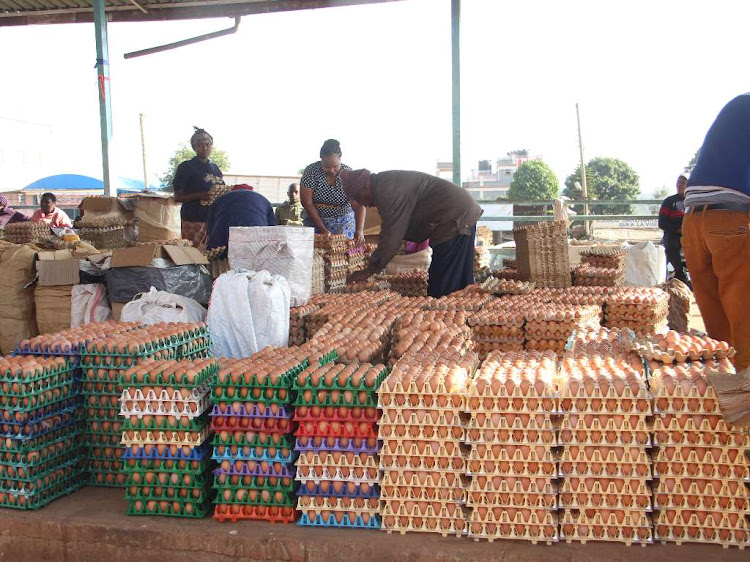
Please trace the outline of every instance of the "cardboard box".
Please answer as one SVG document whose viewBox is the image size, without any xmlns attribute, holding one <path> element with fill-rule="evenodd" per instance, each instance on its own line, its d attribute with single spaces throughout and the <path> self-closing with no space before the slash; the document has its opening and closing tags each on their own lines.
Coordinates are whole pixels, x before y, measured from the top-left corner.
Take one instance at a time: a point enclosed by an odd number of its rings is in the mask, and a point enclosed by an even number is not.
<svg viewBox="0 0 750 562">
<path fill-rule="evenodd" d="M 79 264 L 79 260 L 74 258 L 71 250 L 56 250 L 58 251 L 39 252 L 36 265 L 37 273 L 37 286 L 50 286 L 73 285 L 80 283 Z"/>
<path fill-rule="evenodd" d="M 84 212 L 87 211 L 99 212 L 104 213 L 125 211 L 118 199 L 114 197 L 87 197 L 82 200 L 81 207 Z"/>
<path fill-rule="evenodd" d="M 168 245 L 166 246 L 156 244 L 152 245 L 146 245 L 127 248 L 118 248 L 113 250 L 110 267 L 114 268 L 121 267 L 150 266 L 153 259 L 158 258 L 171 259 L 177 266 L 182 265 L 197 264 L 208 265 L 208 260 L 197 248 L 191 247 L 176 246 Z"/>
</svg>

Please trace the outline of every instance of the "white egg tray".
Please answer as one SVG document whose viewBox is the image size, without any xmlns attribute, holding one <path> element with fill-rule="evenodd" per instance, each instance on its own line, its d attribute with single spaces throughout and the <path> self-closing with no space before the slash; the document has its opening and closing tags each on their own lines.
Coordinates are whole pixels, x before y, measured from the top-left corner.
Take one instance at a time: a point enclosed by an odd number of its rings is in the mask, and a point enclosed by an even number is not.
<svg viewBox="0 0 750 562">
<path fill-rule="evenodd" d="M 487 381 L 487 384 L 481 392 L 477 387 L 477 383 L 480 379 L 478 374 L 471 382 L 468 391 L 468 397 L 493 398 L 534 398 L 542 400 L 554 400 L 557 396 L 556 388 L 553 386 L 552 381 L 547 382 L 540 393 L 534 385 L 534 381 L 529 381 L 529 387 L 524 391 L 520 384 L 514 384 L 510 391 L 506 386 L 505 381 L 500 381 L 499 386 L 495 389 L 492 388 L 492 381 Z M 549 373 L 550 379 L 554 378 L 555 373 Z"/>
<path fill-rule="evenodd" d="M 581 510 L 586 509 L 599 509 L 642 510 L 648 512 L 653 510 L 651 495 L 640 495 L 622 494 L 618 495 L 578 492 L 580 493 L 561 492 L 559 496 L 559 507 L 564 510 L 564 508 Z"/>
<path fill-rule="evenodd" d="M 347 468 L 352 469 L 356 468 L 367 469 L 376 469 L 378 465 L 376 456 L 368 455 L 363 459 L 361 455 L 354 454 L 351 461 L 347 460 L 345 453 L 341 453 L 337 462 L 333 456 L 337 453 L 325 452 L 316 452 L 308 451 L 306 452 L 301 452 L 296 461 L 297 467 L 313 468 L 318 467 L 329 469 L 334 468 Z"/>
<path fill-rule="evenodd" d="M 593 517 L 588 517 L 582 512 L 575 516 L 568 510 L 564 510 L 559 517 L 560 525 L 560 539 L 569 543 L 578 542 L 584 544 L 589 541 L 622 542 L 629 546 L 639 544 L 643 546 L 653 543 L 653 530 L 649 515 L 645 512 L 636 512 L 626 513 L 622 523 L 618 523 L 617 519 L 613 513 L 606 521 L 601 513 L 595 513 Z M 565 532 L 567 527 L 570 533 Z"/>
<path fill-rule="evenodd" d="M 444 426 L 440 425 L 432 426 L 412 426 L 404 424 L 381 424 L 379 426 L 378 438 L 383 441 L 394 440 L 434 440 L 438 439 L 442 441 L 450 439 L 459 442 L 463 442 L 466 438 L 466 429 L 460 426 Z"/>
<path fill-rule="evenodd" d="M 469 418 L 459 409 L 442 409 L 438 410 L 422 409 L 418 409 L 406 407 L 389 407 L 381 408 L 382 414 L 380 421 L 381 425 L 387 425 L 399 424 L 413 426 L 443 426 L 447 427 L 460 426 L 464 425 L 464 419 Z"/>
<path fill-rule="evenodd" d="M 542 495 L 546 497 L 556 497 L 558 493 L 558 484 L 550 479 L 542 477 L 540 478 L 483 476 L 472 476 L 467 488 L 468 494 L 476 497 L 480 497 L 486 495 L 516 496 L 535 495 Z"/>
<path fill-rule="evenodd" d="M 557 496 L 553 495 L 533 494 L 513 495 L 494 493 L 489 493 L 485 494 L 469 494 L 466 505 L 471 508 L 518 508 L 537 509 L 554 510 L 558 509 Z"/>
<path fill-rule="evenodd" d="M 646 416 L 650 416 L 653 414 L 651 401 L 650 397 L 636 399 L 611 397 L 606 399 L 600 398 L 569 398 L 561 397 L 559 400 L 559 413 L 563 414 L 567 413 L 590 414 L 629 415 L 636 414 Z"/>
<path fill-rule="evenodd" d="M 737 547 L 741 550 L 750 546 L 750 533 L 739 530 L 737 533 L 744 536 L 744 540 L 735 536 L 735 532 L 727 529 L 694 529 L 691 537 L 691 532 L 687 529 L 675 529 L 671 527 L 659 525 L 655 526 L 654 539 L 662 544 L 675 543 L 679 546 L 686 543 L 720 545 L 726 549 L 730 547 Z"/>
<path fill-rule="evenodd" d="M 726 464 L 702 463 L 692 463 L 680 461 L 659 461 L 655 460 L 653 469 L 655 478 L 669 477 L 688 478 L 698 478 L 732 480 L 737 480 L 750 482 L 750 465 L 745 463 L 741 464 L 734 463 Z"/>
<path fill-rule="evenodd" d="M 381 486 L 380 500 L 402 500 L 425 501 L 447 501 L 461 503 L 465 503 L 466 499 L 466 491 L 463 487 L 445 488 L 436 488 L 424 487 L 420 488 L 406 487 L 402 489 L 393 485 Z"/>
<path fill-rule="evenodd" d="M 298 495 L 297 498 L 297 510 L 308 514 L 312 513 L 316 515 L 322 511 L 354 511 L 359 514 L 364 513 L 375 515 L 379 514 L 379 500 L 374 498 L 327 497 Z"/>
<path fill-rule="evenodd" d="M 379 483 L 379 473 L 377 467 L 359 468 L 348 468 L 350 467 L 337 468 L 301 466 L 297 466 L 297 470 L 295 480 L 302 482 L 313 481 L 317 483 L 322 480 L 366 483 L 374 485 Z"/>
<path fill-rule="evenodd" d="M 530 527 L 521 525 L 510 528 L 505 533 L 504 529 L 497 524 L 487 524 L 476 522 L 472 522 L 469 527 L 468 536 L 478 542 L 482 540 L 486 540 L 491 543 L 497 540 L 521 540 L 531 542 L 532 546 L 541 543 L 548 545 L 559 542 L 558 525 L 538 528 L 532 530 Z"/>
<path fill-rule="evenodd" d="M 654 487 L 654 508 L 658 510 L 671 509 L 717 510 L 715 511 L 726 510 L 741 512 L 746 512 L 750 511 L 750 497 L 748 497 L 747 487 L 741 486 L 745 490 L 744 495 L 730 496 L 721 496 L 673 493 L 667 493 L 659 492 Z"/>
<path fill-rule="evenodd" d="M 410 456 L 414 457 L 423 456 L 442 457 L 451 458 L 454 456 L 463 456 L 459 441 L 455 441 L 431 442 L 411 440 L 406 439 L 401 441 L 393 440 L 389 440 L 384 443 L 380 451 L 380 455 L 397 456 Z"/>
<path fill-rule="evenodd" d="M 718 399 L 712 398 L 693 398 L 685 399 L 678 397 L 671 398 L 667 397 L 655 397 L 654 404 L 654 414 L 659 415 L 663 414 L 668 415 L 690 414 L 695 415 L 720 415 L 721 411 Z"/>
<path fill-rule="evenodd" d="M 561 478 L 566 478 L 571 476 L 599 478 L 597 477 L 618 478 L 641 478 L 650 480 L 654 477 L 651 464 L 633 463 L 596 463 L 598 466 L 593 466 L 585 462 L 577 463 L 570 463 L 560 460 L 558 475 Z"/>
<path fill-rule="evenodd" d="M 210 389 L 204 396 L 196 400 L 184 400 L 174 401 L 170 400 L 162 401 L 137 402 L 131 401 L 125 402 L 121 402 L 120 415 L 126 417 L 133 417 L 141 418 L 146 415 L 173 416 L 177 418 L 193 419 L 199 417 L 211 407 Z"/>
<path fill-rule="evenodd" d="M 182 438 L 178 437 L 178 431 L 183 433 L 183 430 L 155 431 L 145 430 L 127 430 L 123 432 L 123 436 L 120 442 L 122 445 L 129 446 L 136 445 L 140 446 L 149 444 L 154 445 L 175 445 L 182 446 L 197 447 L 204 443 L 209 437 L 211 432 L 208 426 L 199 432 L 184 431 L 184 435 Z"/>
<path fill-rule="evenodd" d="M 410 487 L 415 489 L 440 488 L 448 488 L 465 487 L 467 480 L 463 471 L 440 471 L 434 470 L 420 473 L 413 471 L 405 471 L 398 469 L 391 469 L 383 472 L 380 483 L 382 490 L 388 486 L 405 487 Z M 405 472 L 409 472 L 408 476 Z"/>
<path fill-rule="evenodd" d="M 388 521 L 384 515 L 382 519 L 381 529 L 390 534 L 395 532 L 403 535 L 409 532 L 416 532 L 437 533 L 444 537 L 453 536 L 465 536 L 466 532 L 466 519 L 463 517 L 456 517 L 448 518 L 416 516 L 418 517 L 400 516 L 388 516 Z M 393 523 L 389 522 L 392 518 Z"/>
<path fill-rule="evenodd" d="M 505 444 L 492 442 L 490 443 L 472 443 L 467 459 L 480 461 L 491 460 L 510 462 L 545 462 L 550 463 L 557 462 L 560 455 L 552 450 L 552 447 L 542 445 L 529 447 L 526 452 L 520 447 L 510 450 Z"/>
<path fill-rule="evenodd" d="M 529 446 L 558 447 L 559 445 L 556 432 L 531 430 L 501 431 L 493 429 L 468 429 L 464 443 L 468 445 L 489 444 L 503 444 L 509 446 Z"/>
<path fill-rule="evenodd" d="M 750 462 L 745 456 L 748 452 L 748 448 L 743 446 L 729 447 L 713 447 L 709 448 L 697 447 L 671 446 L 662 446 L 654 456 L 654 460 L 675 461 L 679 460 L 684 462 L 703 463 L 735 464 L 746 465 Z"/>
</svg>

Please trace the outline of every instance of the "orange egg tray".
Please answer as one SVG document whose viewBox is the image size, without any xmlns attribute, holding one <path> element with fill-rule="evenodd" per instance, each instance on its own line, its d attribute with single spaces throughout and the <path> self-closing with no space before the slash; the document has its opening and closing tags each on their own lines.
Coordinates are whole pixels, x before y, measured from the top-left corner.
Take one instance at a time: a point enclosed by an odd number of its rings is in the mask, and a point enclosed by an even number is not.
<svg viewBox="0 0 750 562">
<path fill-rule="evenodd" d="M 650 517 L 646 512 L 619 510 L 618 514 L 612 513 L 607 517 L 597 511 L 592 517 L 588 517 L 583 511 L 574 513 L 570 510 L 564 509 L 559 516 L 560 528 L 560 539 L 569 543 L 574 542 L 602 541 L 623 542 L 627 545 L 638 544 L 645 545 L 653 542 L 653 530 Z"/>
</svg>

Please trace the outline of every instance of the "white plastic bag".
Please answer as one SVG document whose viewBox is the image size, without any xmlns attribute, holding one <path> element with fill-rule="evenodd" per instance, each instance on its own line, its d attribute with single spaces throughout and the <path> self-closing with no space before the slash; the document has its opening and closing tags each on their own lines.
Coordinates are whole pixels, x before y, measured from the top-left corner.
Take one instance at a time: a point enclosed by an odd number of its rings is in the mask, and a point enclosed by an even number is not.
<svg viewBox="0 0 750 562">
<path fill-rule="evenodd" d="M 182 322 L 195 323 L 205 321 L 207 310 L 196 301 L 192 299 L 164 291 L 159 291 L 152 286 L 149 292 L 139 295 L 132 301 L 128 303 L 123 307 L 120 320 L 124 322 L 140 322 L 144 324 L 155 324 L 161 322 Z"/>
<path fill-rule="evenodd" d="M 385 269 L 385 273 L 391 275 L 401 273 L 409 273 L 415 270 L 428 271 L 431 263 L 432 255 L 432 248 L 429 247 L 424 250 L 419 251 L 412 254 L 398 255 L 394 256 Z"/>
<path fill-rule="evenodd" d="M 207 318 L 207 322 L 213 342 L 213 352 L 215 356 L 232 357 L 247 357 L 267 346 L 284 347 L 288 344 L 291 291 L 288 282 L 284 277 L 264 271 L 256 272 L 243 269 L 238 269 L 221 274 L 215 282 Z"/>
<path fill-rule="evenodd" d="M 103 322 L 112 318 L 112 312 L 105 288 L 103 284 L 93 283 L 76 285 L 72 286 L 71 303 L 71 327 L 76 327 L 90 323 Z"/>
<path fill-rule="evenodd" d="M 666 258 L 664 248 L 660 246 L 656 246 L 650 242 L 645 242 L 636 244 L 630 248 L 625 261 L 625 284 L 629 286 L 639 286 L 650 287 L 664 282 L 666 274 Z"/>
<path fill-rule="evenodd" d="M 291 293 L 291 306 L 296 307 L 307 303 L 312 293 L 312 281 L 314 234 L 314 228 L 292 226 L 274 227 L 230 227 L 229 232 L 229 241 L 228 254 L 229 264 L 232 269 L 242 268 L 252 271 L 267 271 L 273 275 L 283 276 L 288 282 Z"/>
</svg>

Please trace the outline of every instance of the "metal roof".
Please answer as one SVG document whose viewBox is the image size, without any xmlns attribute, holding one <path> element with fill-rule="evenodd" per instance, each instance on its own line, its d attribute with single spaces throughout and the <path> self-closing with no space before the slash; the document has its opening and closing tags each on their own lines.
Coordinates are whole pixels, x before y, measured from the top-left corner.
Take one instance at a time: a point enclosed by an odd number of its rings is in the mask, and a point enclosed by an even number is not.
<svg viewBox="0 0 750 562">
<path fill-rule="evenodd" d="M 220 17 L 235 17 L 263 13 L 389 2 L 399 0 L 105 0 L 108 21 L 113 22 L 155 21 Z M 0 0 L 0 26 L 18 25 L 93 22 L 93 0 Z"/>
</svg>

